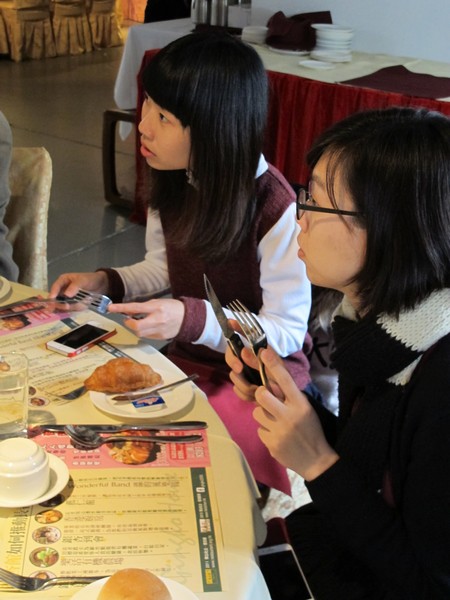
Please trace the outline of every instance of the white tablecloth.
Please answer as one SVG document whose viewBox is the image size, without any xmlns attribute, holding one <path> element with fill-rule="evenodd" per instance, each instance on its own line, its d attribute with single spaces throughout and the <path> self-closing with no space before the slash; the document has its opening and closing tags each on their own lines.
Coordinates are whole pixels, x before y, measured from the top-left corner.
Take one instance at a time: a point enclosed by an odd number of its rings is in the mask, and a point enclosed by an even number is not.
<svg viewBox="0 0 450 600">
<path fill-rule="evenodd" d="M 223 565 L 224 575 L 224 591 L 220 592 L 197 594 L 200 600 L 270 600 L 270 595 L 255 559 L 256 547 L 264 541 L 266 533 L 266 527 L 256 503 L 257 489 L 251 472 L 240 450 L 230 438 L 225 428 L 200 389 L 196 387 L 194 402 L 179 418 L 204 420 L 208 422 L 208 434 L 209 446 L 222 528 L 225 560 Z M 58 423 L 103 423 L 118 421 L 99 411 L 94 407 L 87 394 L 77 400 L 56 406 L 52 410 Z M 119 335 L 114 338 L 114 345 L 131 354 L 134 346 L 166 365 L 165 369 L 177 369 L 170 361 L 148 344 L 138 340 L 132 333 L 117 324 Z M 13 284 L 13 295 L 2 300 L 1 305 L 33 295 L 33 289 L 19 284 Z M 45 598 L 59 599 L 57 588 L 53 588 L 44 593 Z M 0 599 L 17 600 L 17 594 L 0 593 Z M 42 592 L 27 594 L 27 598 L 42 598 Z"/>
<path fill-rule="evenodd" d="M 333 69 L 327 70 L 315 70 L 300 66 L 299 62 L 308 57 L 285 54 L 280 54 L 260 45 L 253 45 L 261 57 L 266 69 L 295 75 L 329 83 L 335 83 L 358 77 L 364 76 L 386 67 L 397 65 L 402 65 L 413 72 L 429 74 L 439 76 L 450 77 L 450 64 L 381 54 L 353 53 L 351 62 L 345 63 L 337 63 Z M 137 75 L 140 69 L 143 56 L 146 50 L 163 47 L 174 40 L 193 31 L 193 25 L 189 18 L 170 21 L 144 24 L 131 27 L 124 47 L 122 59 L 115 84 L 114 97 L 117 106 L 123 109 L 135 109 L 137 102 Z M 128 131 L 132 130 L 128 123 Z"/>
</svg>

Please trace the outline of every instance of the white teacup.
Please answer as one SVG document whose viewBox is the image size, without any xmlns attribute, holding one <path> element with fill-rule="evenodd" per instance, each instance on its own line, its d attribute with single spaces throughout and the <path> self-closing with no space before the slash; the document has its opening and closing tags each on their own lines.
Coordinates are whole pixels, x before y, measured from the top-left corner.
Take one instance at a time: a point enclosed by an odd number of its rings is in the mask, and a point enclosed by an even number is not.
<svg viewBox="0 0 450 600">
<path fill-rule="evenodd" d="M 25 506 L 46 492 L 50 483 L 50 472 L 48 455 L 43 448 L 32 440 L 17 437 L 0 441 L 0 494 L 2 498 L 9 501 L 20 502 Z"/>
</svg>

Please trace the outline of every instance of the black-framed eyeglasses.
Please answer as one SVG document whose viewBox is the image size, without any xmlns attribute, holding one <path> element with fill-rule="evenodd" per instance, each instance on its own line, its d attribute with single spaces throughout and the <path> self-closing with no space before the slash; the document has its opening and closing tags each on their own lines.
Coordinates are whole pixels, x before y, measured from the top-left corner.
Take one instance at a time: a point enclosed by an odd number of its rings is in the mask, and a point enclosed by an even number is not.
<svg viewBox="0 0 450 600">
<path fill-rule="evenodd" d="M 315 201 L 308 189 L 305 187 L 300 187 L 297 195 L 296 204 L 296 216 L 297 220 L 301 219 L 306 211 L 310 211 L 347 216 L 360 216 L 363 214 L 356 211 L 352 211 L 316 206 Z"/>
</svg>

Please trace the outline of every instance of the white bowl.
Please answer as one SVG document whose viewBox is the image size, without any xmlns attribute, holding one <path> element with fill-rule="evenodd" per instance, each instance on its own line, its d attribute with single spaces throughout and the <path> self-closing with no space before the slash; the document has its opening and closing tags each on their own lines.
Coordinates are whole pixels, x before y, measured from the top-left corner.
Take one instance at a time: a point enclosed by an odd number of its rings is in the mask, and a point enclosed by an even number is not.
<svg viewBox="0 0 450 600">
<path fill-rule="evenodd" d="M 262 44 L 265 42 L 268 30 L 268 27 L 262 26 L 248 26 L 243 28 L 241 36 L 241 40 L 251 43 L 255 43 Z"/>
<path fill-rule="evenodd" d="M 312 26 L 316 31 L 316 37 L 317 39 L 345 41 L 351 40 L 354 36 L 354 32 L 352 28 L 344 26 L 329 24 L 312 24 Z"/>
<path fill-rule="evenodd" d="M 31 501 L 43 494 L 48 488 L 50 479 L 49 458 L 44 449 L 32 440 L 18 437 L 4 440 L 0 442 L 0 493 L 3 499 L 10 501 L 19 501 L 25 503 Z"/>
</svg>

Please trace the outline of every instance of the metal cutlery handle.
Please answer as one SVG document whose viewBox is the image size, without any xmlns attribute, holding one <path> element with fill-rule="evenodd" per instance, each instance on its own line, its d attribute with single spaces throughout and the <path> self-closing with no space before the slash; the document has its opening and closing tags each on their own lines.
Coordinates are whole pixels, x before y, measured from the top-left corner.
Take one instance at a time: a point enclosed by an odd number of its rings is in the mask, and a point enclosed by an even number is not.
<svg viewBox="0 0 450 600">
<path fill-rule="evenodd" d="M 241 361 L 243 365 L 243 373 L 245 378 L 251 383 L 258 386 L 262 385 L 262 379 L 259 371 L 248 366 L 241 358 L 241 353 L 243 348 L 245 347 L 240 336 L 236 333 L 227 340 L 227 342 L 232 351 Z"/>
<path fill-rule="evenodd" d="M 165 384 L 152 389 L 146 392 L 139 393 L 135 393 L 131 392 L 123 394 L 116 395 L 111 398 L 111 400 L 116 401 L 132 401 L 147 398 L 154 397 L 154 395 L 158 393 L 166 390 L 166 391 L 177 386 L 190 381 L 193 381 L 199 377 L 198 374 L 192 374 L 192 375 L 176 381 L 169 384 Z"/>
<path fill-rule="evenodd" d="M 107 443 L 119 441 L 127 441 L 171 443 L 187 443 L 199 441 L 203 439 L 202 435 L 198 434 L 192 435 L 177 436 L 159 435 L 140 436 L 126 435 L 122 435 L 112 436 L 107 438 L 103 438 L 102 443 Z"/>
<path fill-rule="evenodd" d="M 45 581 L 40 589 L 45 589 L 57 585 L 76 585 L 92 583 L 96 581 L 102 577 L 98 576 L 91 576 L 93 577 L 85 576 L 63 576 L 57 577 Z"/>
<path fill-rule="evenodd" d="M 83 424 L 82 427 L 89 430 L 99 433 L 119 433 L 125 431 L 168 431 L 172 430 L 176 431 L 205 429 L 209 425 L 204 421 L 189 421 L 183 420 L 183 421 L 163 423 L 155 422 L 147 424 L 127 424 L 115 425 Z M 61 424 L 45 425 L 36 424 L 29 427 L 28 431 L 31 436 L 39 435 L 44 432 L 52 432 L 59 433 L 64 432 L 65 425 Z"/>
</svg>

